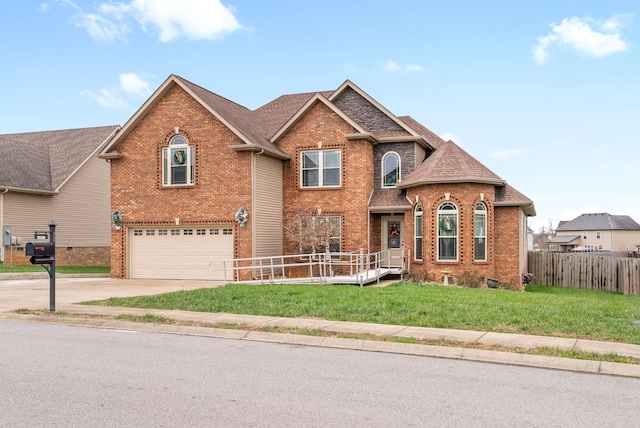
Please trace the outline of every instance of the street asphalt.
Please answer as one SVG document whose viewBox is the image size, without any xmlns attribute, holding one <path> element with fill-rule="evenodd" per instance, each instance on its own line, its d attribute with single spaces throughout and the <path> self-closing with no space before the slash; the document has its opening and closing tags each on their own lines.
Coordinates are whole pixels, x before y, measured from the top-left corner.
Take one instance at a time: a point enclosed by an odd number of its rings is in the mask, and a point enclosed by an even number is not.
<svg viewBox="0 0 640 428">
<path fill-rule="evenodd" d="M 63 324 L 99 328 L 132 330 L 270 342 L 416 355 L 478 361 L 640 378 L 640 365 L 532 355 L 522 353 L 474 349 L 464 344 L 480 344 L 508 348 L 529 348 L 544 347 L 625 356 L 640 359 L 640 345 L 540 336 L 364 323 L 301 318 L 290 318 L 221 313 L 204 313 L 173 310 L 161 310 L 79 305 L 79 302 L 117 297 L 160 294 L 180 290 L 190 290 L 221 286 L 221 282 L 188 280 L 119 280 L 102 276 L 82 277 L 58 275 L 56 279 L 55 310 L 64 314 L 55 316 L 17 313 L 18 309 L 51 309 L 49 280 L 46 275 L 0 274 L 0 320 Z M 335 333 L 343 333 L 401 338 L 440 339 L 460 343 L 460 346 L 441 346 L 384 341 L 257 331 L 251 329 L 265 327 L 299 328 Z M 202 324 L 236 324 L 238 328 L 232 329 L 171 324 L 140 323 L 101 317 L 82 317 L 78 314 L 117 316 L 122 314 L 139 315 L 152 314 L 187 323 Z"/>
</svg>

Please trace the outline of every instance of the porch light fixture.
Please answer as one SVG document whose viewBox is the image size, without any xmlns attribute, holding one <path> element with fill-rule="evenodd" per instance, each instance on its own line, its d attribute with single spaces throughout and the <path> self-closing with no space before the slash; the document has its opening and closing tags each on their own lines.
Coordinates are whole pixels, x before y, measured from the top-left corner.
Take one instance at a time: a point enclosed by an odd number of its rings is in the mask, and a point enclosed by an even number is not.
<svg viewBox="0 0 640 428">
<path fill-rule="evenodd" d="M 235 217 L 236 222 L 241 226 L 239 227 L 245 228 L 248 220 L 248 212 L 245 207 L 242 207 L 236 212 Z"/>
<path fill-rule="evenodd" d="M 112 214 L 112 224 L 115 230 L 120 230 L 123 221 L 123 217 L 121 211 L 119 210 L 115 210 Z"/>
</svg>

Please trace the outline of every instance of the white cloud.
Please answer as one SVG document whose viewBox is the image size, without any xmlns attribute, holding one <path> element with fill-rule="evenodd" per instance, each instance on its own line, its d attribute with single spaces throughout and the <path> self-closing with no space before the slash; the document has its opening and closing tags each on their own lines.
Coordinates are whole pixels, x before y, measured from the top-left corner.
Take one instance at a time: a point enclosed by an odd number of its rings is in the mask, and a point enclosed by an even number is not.
<svg viewBox="0 0 640 428">
<path fill-rule="evenodd" d="M 241 28 L 233 13 L 232 9 L 227 8 L 218 0 L 182 0 L 178 2 L 174 0 L 134 0 L 131 4 L 135 12 L 136 19 L 146 28 L 150 25 L 158 30 L 160 41 L 167 42 L 182 36 L 192 39 L 216 39 Z"/>
<path fill-rule="evenodd" d="M 511 149 L 509 150 L 497 151 L 490 154 L 489 157 L 493 158 L 502 159 L 509 159 L 521 156 L 526 153 L 526 150 L 522 149 Z"/>
<path fill-rule="evenodd" d="M 108 108 L 120 108 L 125 106 L 125 102 L 118 94 L 111 90 L 107 89 L 101 89 L 97 91 L 89 90 L 85 90 L 81 92 L 82 95 L 92 99 L 103 107 Z"/>
<path fill-rule="evenodd" d="M 419 65 L 413 64 L 408 64 L 405 66 L 401 66 L 392 60 L 387 60 L 384 66 L 385 71 L 402 73 L 415 72 L 425 71 L 425 68 Z"/>
<path fill-rule="evenodd" d="M 619 31 L 628 17 L 620 15 L 604 21 L 599 21 L 588 17 L 583 19 L 575 17 L 563 19 L 560 24 L 552 23 L 550 26 L 552 30 L 549 34 L 538 38 L 537 43 L 533 48 L 533 56 L 537 63 L 545 64 L 549 56 L 549 49 L 554 45 L 568 47 L 580 53 L 592 56 L 599 57 L 628 50 L 628 45 L 622 38 Z"/>
<path fill-rule="evenodd" d="M 171 0 L 132 0 L 128 2 L 117 2 L 101 3 L 91 12 L 87 12 L 70 0 L 61 0 L 62 3 L 76 11 L 74 19 L 77 26 L 84 28 L 94 38 L 100 40 L 126 40 L 126 35 L 132 31 L 132 25 L 137 23 L 145 31 L 156 35 L 160 41 L 167 42 L 183 37 L 190 39 L 217 39 L 242 28 L 234 15 L 235 10 L 222 4 L 220 0 L 183 0 L 179 1 Z"/>
<path fill-rule="evenodd" d="M 94 100 L 103 107 L 108 108 L 122 108 L 127 106 L 126 97 L 145 98 L 151 94 L 151 90 L 148 82 L 144 80 L 141 76 L 135 73 L 121 73 L 119 76 L 119 86 L 111 88 L 104 88 L 97 91 L 91 90 L 85 90 L 81 92 L 82 95 Z"/>
<path fill-rule="evenodd" d="M 120 81 L 120 85 L 124 92 L 141 98 L 147 98 L 152 92 L 149 86 L 148 82 L 144 81 L 138 74 L 134 73 L 122 73 L 119 77 Z"/>
</svg>

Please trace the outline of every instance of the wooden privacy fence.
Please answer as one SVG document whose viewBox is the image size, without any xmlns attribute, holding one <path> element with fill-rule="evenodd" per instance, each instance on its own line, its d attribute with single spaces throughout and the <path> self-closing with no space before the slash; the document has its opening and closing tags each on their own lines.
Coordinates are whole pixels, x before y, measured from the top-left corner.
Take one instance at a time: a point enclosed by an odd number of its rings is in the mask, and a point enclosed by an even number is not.
<svg viewBox="0 0 640 428">
<path fill-rule="evenodd" d="M 627 295 L 640 295 L 640 259 L 634 258 L 608 256 L 595 253 L 562 253 L 528 252 L 528 271 L 534 275 L 534 284 L 568 288 L 588 289 L 621 293 Z"/>
</svg>

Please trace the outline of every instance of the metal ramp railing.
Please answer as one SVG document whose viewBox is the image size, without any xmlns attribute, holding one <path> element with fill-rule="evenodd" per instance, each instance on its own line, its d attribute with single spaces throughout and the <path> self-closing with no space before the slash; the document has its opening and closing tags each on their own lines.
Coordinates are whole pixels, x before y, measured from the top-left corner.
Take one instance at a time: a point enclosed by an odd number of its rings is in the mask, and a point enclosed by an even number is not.
<svg viewBox="0 0 640 428">
<path fill-rule="evenodd" d="M 297 283 L 346 284 L 356 284 L 361 286 L 377 281 L 389 274 L 398 274 L 403 275 L 405 268 L 404 249 L 401 257 L 394 256 L 393 261 L 397 259 L 401 260 L 401 266 L 391 266 L 392 259 L 390 250 L 371 253 L 361 250 L 356 252 L 334 253 L 318 253 L 231 259 L 211 262 L 209 266 L 210 271 L 223 272 L 224 283 L 269 284 Z"/>
</svg>

